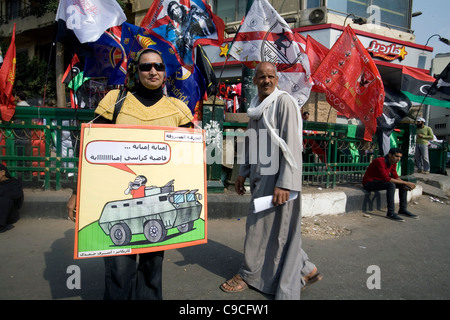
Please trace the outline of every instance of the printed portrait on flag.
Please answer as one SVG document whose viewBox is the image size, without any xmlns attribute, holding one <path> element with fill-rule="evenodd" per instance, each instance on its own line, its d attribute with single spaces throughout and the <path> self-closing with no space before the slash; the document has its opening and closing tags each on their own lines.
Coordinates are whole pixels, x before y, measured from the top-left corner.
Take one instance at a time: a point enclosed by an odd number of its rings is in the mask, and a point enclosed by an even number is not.
<svg viewBox="0 0 450 320">
<path fill-rule="evenodd" d="M 193 65 L 193 49 L 198 44 L 214 44 L 215 41 L 219 46 L 223 41 L 223 34 L 224 24 L 222 20 L 213 14 L 210 7 L 201 0 L 184 0 L 179 1 L 169 0 L 163 0 L 159 1 L 154 1 L 147 14 L 143 20 L 141 26 L 156 33 L 169 42 L 173 44 L 184 64 L 189 66 Z"/>
</svg>

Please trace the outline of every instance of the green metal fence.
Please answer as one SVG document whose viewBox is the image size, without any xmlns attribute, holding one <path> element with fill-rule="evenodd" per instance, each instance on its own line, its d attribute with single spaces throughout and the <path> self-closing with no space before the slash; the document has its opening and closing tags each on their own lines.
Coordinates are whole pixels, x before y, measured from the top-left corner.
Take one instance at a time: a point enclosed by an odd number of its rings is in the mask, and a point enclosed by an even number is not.
<svg viewBox="0 0 450 320">
<path fill-rule="evenodd" d="M 335 188 L 338 184 L 361 183 L 362 177 L 367 167 L 373 158 L 378 156 L 378 147 L 375 136 L 373 142 L 367 142 L 355 136 L 355 132 L 363 132 L 365 128 L 352 125 L 311 122 L 304 122 L 303 141 L 303 185 L 318 186 L 326 188 Z M 228 123 L 224 122 L 224 128 L 229 130 L 225 130 L 224 136 L 236 136 L 244 135 L 244 133 L 239 133 L 238 128 L 245 128 L 245 124 Z M 232 183 L 237 173 L 233 167 L 235 172 L 231 173 L 232 178 L 227 182 Z"/>
<path fill-rule="evenodd" d="M 9 122 L 0 122 L 0 153 L 1 161 L 6 163 L 12 175 L 22 180 L 25 186 L 34 187 L 41 187 L 46 190 L 53 189 L 57 190 L 72 185 L 76 182 L 78 169 L 79 139 L 79 132 L 81 123 L 88 122 L 94 118 L 94 110 L 39 107 L 17 107 L 14 118 Z M 375 139 L 369 143 L 357 138 L 356 132 L 364 129 L 363 127 L 340 124 L 306 122 L 304 126 L 304 149 L 303 184 L 332 188 L 344 183 L 360 183 L 366 168 L 373 158 L 378 156 L 378 147 Z M 394 134 L 396 143 L 405 149 L 404 156 L 405 170 L 402 169 L 402 175 L 408 175 L 411 171 L 409 162 L 412 155 L 405 156 L 411 148 L 410 129 L 409 125 Z M 215 182 L 223 180 L 223 168 L 221 163 L 208 164 L 208 192 Z M 246 124 L 221 122 L 224 137 L 240 134 L 234 129 L 239 128 L 245 130 Z"/>
<path fill-rule="evenodd" d="M 0 122 L 0 158 L 7 166 L 13 176 L 22 180 L 25 186 L 40 187 L 47 190 L 52 188 L 58 190 L 65 184 L 71 185 L 76 182 L 78 162 L 79 132 L 81 123 L 90 121 L 94 115 L 93 110 L 41 107 L 21 107 L 17 106 L 14 117 L 11 122 Z"/>
</svg>

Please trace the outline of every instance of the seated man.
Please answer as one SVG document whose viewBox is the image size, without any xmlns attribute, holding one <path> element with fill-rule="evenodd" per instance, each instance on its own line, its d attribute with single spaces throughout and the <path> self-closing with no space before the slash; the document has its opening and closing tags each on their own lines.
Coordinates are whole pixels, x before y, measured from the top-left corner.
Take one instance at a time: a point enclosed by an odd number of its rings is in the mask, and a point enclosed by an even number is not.
<svg viewBox="0 0 450 320">
<path fill-rule="evenodd" d="M 402 156 L 402 151 L 397 148 L 391 148 L 386 156 L 374 159 L 367 169 L 362 181 L 363 186 L 365 190 L 370 191 L 386 190 L 387 204 L 388 209 L 387 213 L 387 217 L 396 221 L 404 221 L 404 219 L 396 214 L 395 212 L 394 195 L 397 187 L 399 190 L 400 205 L 398 213 L 407 216 L 411 218 L 418 219 L 418 216 L 413 214 L 407 210 L 407 191 L 414 189 L 416 186 L 414 183 L 402 180 L 397 174 L 396 167 Z"/>
</svg>

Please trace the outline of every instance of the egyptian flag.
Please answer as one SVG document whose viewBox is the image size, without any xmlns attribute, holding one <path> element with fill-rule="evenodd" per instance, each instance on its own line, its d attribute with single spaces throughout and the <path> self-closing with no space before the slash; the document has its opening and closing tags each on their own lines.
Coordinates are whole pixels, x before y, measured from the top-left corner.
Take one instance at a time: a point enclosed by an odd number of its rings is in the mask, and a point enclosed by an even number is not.
<svg viewBox="0 0 450 320">
<path fill-rule="evenodd" d="M 326 97 L 331 106 L 343 114 L 348 118 L 359 118 L 365 127 L 364 141 L 372 141 L 372 137 L 376 131 L 377 123 L 376 118 L 381 115 L 383 109 L 384 95 L 384 88 L 382 80 L 378 70 L 370 55 L 361 43 L 350 26 L 347 26 L 342 34 L 330 50 L 324 59 L 318 67 L 312 77 L 316 85 L 320 86 L 326 93 Z"/>
<path fill-rule="evenodd" d="M 12 91 L 15 79 L 16 67 L 16 55 L 15 36 L 16 24 L 14 24 L 12 36 L 10 45 L 5 55 L 3 63 L 0 69 L 0 106 L 1 120 L 10 121 L 13 116 L 15 112 L 15 100 Z"/>
<path fill-rule="evenodd" d="M 411 101 L 428 105 L 446 107 L 450 108 L 450 94 L 449 63 L 437 80 L 420 69 L 404 66 L 403 65 L 401 90 Z"/>
</svg>

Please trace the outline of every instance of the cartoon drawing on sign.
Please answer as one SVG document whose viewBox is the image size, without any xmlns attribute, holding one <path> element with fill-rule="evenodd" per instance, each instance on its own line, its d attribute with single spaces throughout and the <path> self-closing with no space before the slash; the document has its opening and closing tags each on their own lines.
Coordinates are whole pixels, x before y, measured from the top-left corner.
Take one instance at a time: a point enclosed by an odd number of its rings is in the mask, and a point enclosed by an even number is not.
<svg viewBox="0 0 450 320">
<path fill-rule="evenodd" d="M 144 187 L 144 196 L 137 198 L 112 201 L 105 204 L 98 222 L 105 234 L 110 236 L 113 243 L 117 246 L 129 245 L 133 234 L 143 234 L 150 243 L 154 243 L 164 241 L 167 235 L 168 230 L 172 228 L 177 228 L 180 233 L 185 233 L 193 229 L 194 222 L 199 219 L 202 209 L 202 204 L 198 201 L 202 200 L 202 194 L 197 189 L 193 190 L 186 190 L 174 191 L 174 180 L 170 180 L 166 185 L 159 187 L 154 186 L 148 187 Z M 136 179 L 142 182 L 142 176 L 138 176 Z"/>
<path fill-rule="evenodd" d="M 127 194 L 131 194 L 133 198 L 139 198 L 145 196 L 145 186 L 147 182 L 147 178 L 142 175 L 138 175 L 133 182 L 129 182 L 128 188 L 124 191 L 124 194 L 129 195 Z"/>
</svg>

